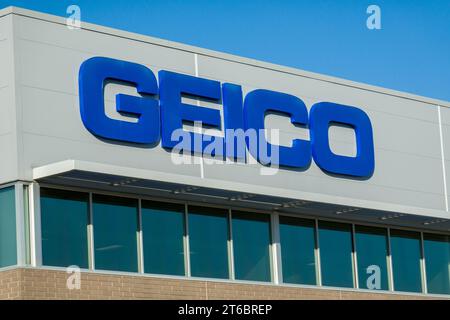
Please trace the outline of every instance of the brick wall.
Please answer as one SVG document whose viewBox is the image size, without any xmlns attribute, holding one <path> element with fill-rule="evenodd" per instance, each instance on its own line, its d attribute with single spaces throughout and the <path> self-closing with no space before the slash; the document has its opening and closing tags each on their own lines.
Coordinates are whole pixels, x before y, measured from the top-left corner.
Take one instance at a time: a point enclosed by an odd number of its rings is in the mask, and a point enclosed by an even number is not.
<svg viewBox="0 0 450 320">
<path fill-rule="evenodd" d="M 13 299 L 20 299 L 21 290 L 20 286 L 22 282 L 21 279 L 21 275 L 22 273 L 20 269 L 9 270 L 0 272 L 0 300 Z"/>
<path fill-rule="evenodd" d="M 66 284 L 68 275 L 63 271 L 27 268 L 10 270 L 0 272 L 0 299 L 272 299 L 405 299 L 421 299 L 425 297 L 418 295 L 381 294 L 366 292 L 358 292 L 346 290 L 336 290 L 267 285 L 232 283 L 182 279 L 172 279 L 142 276 L 115 275 L 87 272 L 81 274 L 81 290 L 68 290 Z"/>
</svg>

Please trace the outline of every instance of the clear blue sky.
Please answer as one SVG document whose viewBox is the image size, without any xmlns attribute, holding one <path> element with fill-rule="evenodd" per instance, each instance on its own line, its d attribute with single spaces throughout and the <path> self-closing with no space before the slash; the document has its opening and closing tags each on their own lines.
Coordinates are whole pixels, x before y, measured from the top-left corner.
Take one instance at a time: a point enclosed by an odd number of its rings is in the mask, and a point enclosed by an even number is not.
<svg viewBox="0 0 450 320">
<path fill-rule="evenodd" d="M 0 7 L 13 5 L 66 17 L 66 7 L 72 3 L 81 6 L 82 20 L 89 22 L 252 58 L 393 89 L 450 101 L 450 0 L 308 0 L 269 0 L 119 0 L 0 0 Z M 366 9 L 371 3 L 381 7 L 382 30 L 369 30 L 366 26 Z"/>
</svg>

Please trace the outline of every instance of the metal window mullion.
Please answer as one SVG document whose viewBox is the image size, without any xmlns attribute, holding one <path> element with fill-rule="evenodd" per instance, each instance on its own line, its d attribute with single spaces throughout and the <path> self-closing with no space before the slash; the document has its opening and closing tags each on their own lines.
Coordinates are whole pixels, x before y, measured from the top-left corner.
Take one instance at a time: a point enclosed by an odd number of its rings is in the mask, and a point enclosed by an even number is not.
<svg viewBox="0 0 450 320">
<path fill-rule="evenodd" d="M 138 272 L 140 273 L 144 273 L 145 268 L 144 263 L 144 255 L 143 240 L 142 219 L 142 200 L 138 198 L 138 228 L 137 232 L 138 252 Z"/>
<path fill-rule="evenodd" d="M 16 250 L 17 258 L 16 264 L 23 267 L 26 263 L 26 254 L 25 221 L 25 216 L 24 207 L 25 209 L 24 200 L 24 187 L 23 183 L 19 183 L 15 184 L 14 188 L 15 198 L 15 206 L 16 228 Z"/>
<path fill-rule="evenodd" d="M 422 292 L 426 294 L 427 293 L 428 293 L 427 283 L 426 270 L 425 256 L 424 247 L 424 237 L 423 232 L 420 232 L 420 239 L 421 257 L 420 262 L 421 272 Z"/>
<path fill-rule="evenodd" d="M 315 252 L 316 272 L 316 278 L 317 286 L 322 286 L 321 264 L 320 253 L 319 234 L 319 230 L 318 219 L 315 219 L 315 228 L 314 232 L 315 236 Z"/>
<path fill-rule="evenodd" d="M 184 222 L 185 227 L 183 239 L 184 248 L 185 256 L 184 262 L 185 264 L 185 274 L 188 278 L 189 277 L 191 276 L 190 257 L 189 235 L 188 211 L 188 207 L 187 203 L 185 203 Z"/>
<path fill-rule="evenodd" d="M 359 278 L 357 261 L 356 242 L 355 224 L 352 224 L 352 228 L 351 232 L 352 238 L 352 263 L 353 273 L 354 283 L 353 283 L 355 288 L 359 288 Z"/>
<path fill-rule="evenodd" d="M 31 261 L 31 265 L 35 267 L 42 265 L 42 245 L 41 222 L 40 197 L 40 188 L 38 183 L 34 182 L 30 185 L 30 207 L 30 245 Z"/>
<path fill-rule="evenodd" d="M 390 228 L 387 228 L 387 242 L 388 250 L 387 257 L 388 279 L 388 283 L 389 291 L 395 291 L 394 286 L 393 267 L 392 255 L 391 242 L 391 235 Z"/>
<path fill-rule="evenodd" d="M 28 184 L 23 184 L 22 193 L 24 209 L 23 212 L 24 230 L 25 252 L 25 265 L 31 265 L 31 258 L 30 225 L 30 185 Z"/>
<path fill-rule="evenodd" d="M 272 213 L 271 216 L 271 222 L 270 220 L 271 226 L 271 255 L 272 277 L 272 281 L 276 284 L 282 283 L 282 278 L 281 251 L 280 240 L 279 221 L 279 217 L 278 213 Z"/>
<path fill-rule="evenodd" d="M 94 270 L 95 270 L 95 254 L 94 235 L 93 214 L 93 195 L 90 191 L 89 195 L 88 214 L 88 224 L 87 228 L 88 238 L 88 249 L 89 265 L 89 269 Z"/>
<path fill-rule="evenodd" d="M 232 280 L 235 280 L 234 258 L 234 256 L 233 237 L 232 228 L 232 211 L 230 208 L 228 211 L 228 231 L 229 233 L 227 245 L 228 253 L 229 278 Z"/>
</svg>

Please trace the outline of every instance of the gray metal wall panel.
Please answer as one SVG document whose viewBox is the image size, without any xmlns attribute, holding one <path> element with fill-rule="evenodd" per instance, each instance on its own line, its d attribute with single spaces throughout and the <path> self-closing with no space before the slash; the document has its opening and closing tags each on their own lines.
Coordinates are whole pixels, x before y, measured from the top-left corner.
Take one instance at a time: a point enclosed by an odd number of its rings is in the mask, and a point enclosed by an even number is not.
<svg viewBox="0 0 450 320">
<path fill-rule="evenodd" d="M 43 45 L 47 44 L 53 48 L 59 48 L 69 50 L 81 55 L 96 56 L 111 56 L 113 53 L 115 58 L 144 64 L 149 67 L 155 67 L 162 66 L 178 72 L 182 72 L 190 74 L 194 74 L 194 59 L 191 53 L 166 47 L 159 46 L 121 37 L 115 37 L 97 32 L 86 30 L 70 30 L 63 24 L 55 24 L 19 16 L 14 17 L 18 23 L 16 34 L 20 39 L 38 43 Z"/>
<path fill-rule="evenodd" d="M 31 171 L 34 167 L 69 159 L 75 159 L 179 174 L 183 175 L 200 176 L 199 165 L 172 165 L 171 154 L 159 147 L 148 149 L 125 144 L 102 140 L 89 133 L 82 124 L 79 109 L 78 86 L 78 73 L 81 63 L 92 56 L 105 56 L 144 64 L 155 72 L 161 68 L 173 70 L 194 75 L 194 58 L 193 54 L 110 36 L 81 30 L 70 30 L 63 25 L 56 25 L 37 20 L 32 20 L 22 17 L 15 17 L 18 25 L 16 55 L 19 62 L 18 71 L 23 113 L 23 147 L 21 174 L 21 179 L 32 179 Z M 114 92 L 117 88 L 109 92 L 109 105 Z M 122 88 L 122 92 L 126 92 L 128 88 Z"/>
<path fill-rule="evenodd" d="M 204 176 L 224 183 L 237 182 L 314 194 L 346 198 L 348 206 L 360 200 L 428 209 L 445 210 L 445 199 L 437 106 L 419 101 L 317 79 L 226 60 L 226 59 L 198 54 L 199 76 L 242 85 L 245 93 L 255 89 L 264 88 L 293 94 L 301 98 L 309 109 L 314 102 L 329 101 L 360 107 L 368 113 L 374 129 L 376 164 L 375 174 L 368 180 L 357 180 L 331 176 L 323 172 L 313 163 L 309 169 L 301 171 L 281 170 L 275 176 L 261 176 L 259 164 L 204 165 Z M 63 25 L 20 16 L 14 16 L 16 23 L 16 46 L 17 72 L 21 101 L 17 106 L 22 114 L 20 122 L 22 145 L 20 179 L 31 179 L 31 168 L 68 159 L 82 160 L 201 177 L 199 165 L 175 165 L 171 163 L 170 154 L 158 147 L 150 149 L 100 140 L 89 133 L 84 127 L 79 116 L 78 93 L 78 70 L 81 63 L 91 56 L 105 56 L 144 64 L 156 72 L 163 69 L 195 75 L 194 54 L 186 50 L 173 49 L 163 45 L 152 44 L 88 30 L 70 30 Z M 266 119 L 266 127 L 279 128 L 282 144 L 289 145 L 293 137 L 306 138 L 310 136 L 306 129 L 293 127 L 286 118 L 273 116 Z M 333 128 L 331 136 L 332 150 L 349 155 L 355 151 L 354 133 L 344 128 Z M 106 89 L 106 108 L 114 114 L 114 95 L 119 92 L 135 94 L 134 89 L 114 86 Z M 222 107 L 202 101 L 205 106 L 221 109 Z"/>
<path fill-rule="evenodd" d="M 308 98 L 331 101 L 339 100 L 343 103 L 357 106 L 363 105 L 365 110 L 372 110 L 430 122 L 437 123 L 437 115 L 430 110 L 429 104 L 409 99 L 400 98 L 383 93 L 372 91 L 332 82 L 300 76 L 293 74 L 268 69 L 235 62 L 213 57 L 199 55 L 199 71 L 200 75 L 222 81 L 229 81 L 233 79 L 235 83 L 245 84 L 250 87 L 255 88 L 264 88 L 293 94 L 303 98 Z"/>
<path fill-rule="evenodd" d="M 0 145 L 1 155 L 0 178 L 0 183 L 10 182 L 16 179 L 18 175 L 17 140 L 15 99 L 14 82 L 15 78 L 14 73 L 13 44 L 14 45 L 13 39 L 12 16 L 8 16 L 0 18 L 0 109 Z"/>
<path fill-rule="evenodd" d="M 254 181 L 258 184 L 266 184 L 282 188 L 290 188 L 295 190 L 385 202 L 437 209 L 445 209 L 445 202 L 442 175 L 441 156 L 437 108 L 434 106 L 411 100 L 385 95 L 288 74 L 281 73 L 204 56 L 199 56 L 199 75 L 221 81 L 241 84 L 245 93 L 254 89 L 261 88 L 285 92 L 301 97 L 309 109 L 314 102 L 327 101 L 357 106 L 366 111 L 373 124 L 376 162 L 375 174 L 369 180 L 362 182 L 344 178 L 331 177 L 323 172 L 313 163 L 309 169 L 303 172 L 294 172 L 282 170 L 275 176 L 261 177 L 255 169 L 252 175 L 244 173 L 245 167 L 228 165 L 219 171 L 205 165 L 205 177 L 237 181 Z M 333 149 L 348 153 L 354 146 L 354 138 L 346 130 L 336 130 L 330 138 Z M 271 123 L 271 127 L 282 127 L 287 134 L 283 134 L 285 144 L 289 142 L 286 138 L 302 130 L 279 118 Z"/>
<path fill-rule="evenodd" d="M 12 86 L 8 86 L 0 89 L 0 135 L 5 135 L 14 133 L 15 127 L 15 122 L 14 103 Z"/>
</svg>

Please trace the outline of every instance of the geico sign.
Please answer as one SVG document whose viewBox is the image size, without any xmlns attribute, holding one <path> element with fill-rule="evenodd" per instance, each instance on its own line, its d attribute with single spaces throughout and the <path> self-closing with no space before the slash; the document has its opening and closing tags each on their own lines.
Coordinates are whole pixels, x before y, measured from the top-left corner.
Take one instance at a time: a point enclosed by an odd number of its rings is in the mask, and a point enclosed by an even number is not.
<svg viewBox="0 0 450 320">
<path fill-rule="evenodd" d="M 182 103 L 183 94 L 223 104 L 225 137 L 207 136 L 198 133 L 183 131 L 195 141 L 199 139 L 204 142 L 189 144 L 187 148 L 189 152 L 205 154 L 208 142 L 225 147 L 215 149 L 214 156 L 235 157 L 245 157 L 245 154 L 227 146 L 236 142 L 235 137 L 230 137 L 229 132 L 253 130 L 259 131 L 264 129 L 264 120 L 267 112 L 276 112 L 287 116 L 293 124 L 308 126 L 310 131 L 310 140 L 295 139 L 290 147 L 277 145 L 279 155 L 275 165 L 294 168 L 304 168 L 309 166 L 312 158 L 321 169 L 330 173 L 360 177 L 370 177 L 374 170 L 374 150 L 372 128 L 370 120 L 366 113 L 359 108 L 328 102 L 317 103 L 312 106 L 309 114 L 303 101 L 296 96 L 268 90 L 256 90 L 249 92 L 243 100 L 241 86 L 167 71 L 158 71 L 159 85 L 152 71 L 148 68 L 139 64 L 102 57 L 95 57 L 85 61 L 81 66 L 79 74 L 80 106 L 82 122 L 92 134 L 104 138 L 139 144 L 157 144 L 160 140 L 162 147 L 172 149 L 179 143 L 180 135 L 174 136 L 173 132 L 182 130 L 184 121 L 199 122 L 205 125 L 221 129 L 221 116 L 219 110 Z M 135 86 L 141 97 L 120 94 L 116 95 L 116 108 L 119 113 L 136 117 L 138 122 L 131 122 L 112 119 L 105 114 L 104 99 L 104 88 L 106 80 L 123 82 Z M 331 151 L 329 141 L 329 124 L 341 124 L 349 126 L 355 130 L 357 150 L 355 157 L 337 155 Z M 263 135 L 257 135 L 258 145 L 264 145 L 269 149 L 273 148 Z M 255 159 L 260 160 L 259 154 L 255 148 L 250 148 L 246 138 L 247 148 Z"/>
</svg>

